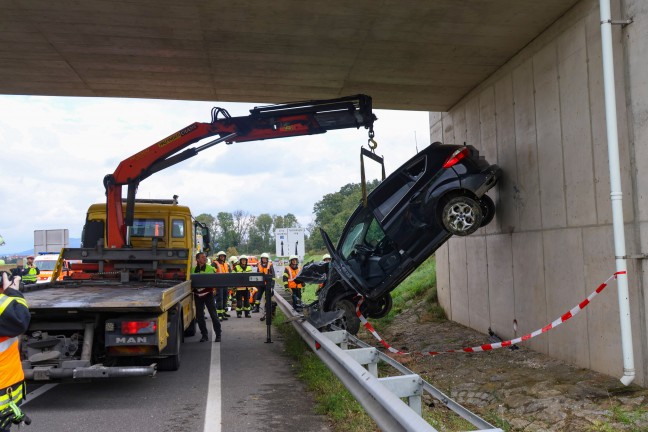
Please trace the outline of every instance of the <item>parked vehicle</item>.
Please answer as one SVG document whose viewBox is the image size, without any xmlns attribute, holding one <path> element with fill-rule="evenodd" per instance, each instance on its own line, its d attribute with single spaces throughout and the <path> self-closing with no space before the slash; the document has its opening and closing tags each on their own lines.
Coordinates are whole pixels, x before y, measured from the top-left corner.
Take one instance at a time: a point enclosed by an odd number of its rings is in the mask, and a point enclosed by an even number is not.
<svg viewBox="0 0 648 432">
<path fill-rule="evenodd" d="M 50 282 L 60 254 L 48 253 L 36 256 L 34 260 L 34 264 L 39 270 L 36 283 L 41 283 Z M 80 260 L 64 260 L 61 270 L 56 280 L 63 280 L 66 276 L 69 277 L 74 271 L 70 269 L 70 264 L 75 263 L 80 263 Z"/>
<path fill-rule="evenodd" d="M 320 231 L 333 260 L 327 267 L 317 262 L 311 276 L 298 276 L 304 281 L 321 282 L 322 269 L 327 272 L 326 283 L 319 293 L 318 302 L 313 307 L 322 312 L 343 310 L 344 314 L 339 324 L 345 326 L 350 333 L 357 333 L 360 324 L 355 312 L 358 293 L 365 297 L 361 312 L 369 318 L 381 318 L 391 310 L 392 302 L 390 292 L 453 235 L 465 236 L 490 223 L 495 213 L 495 204 L 485 193 L 496 184 L 501 174 L 501 169 L 496 165 L 490 165 L 473 146 L 445 145 L 435 142 L 409 160 L 383 181 L 368 197 L 367 207 L 360 205 L 348 220 L 336 248 L 325 231 Z M 324 323 L 311 313 L 313 323 L 320 326 Z"/>
</svg>

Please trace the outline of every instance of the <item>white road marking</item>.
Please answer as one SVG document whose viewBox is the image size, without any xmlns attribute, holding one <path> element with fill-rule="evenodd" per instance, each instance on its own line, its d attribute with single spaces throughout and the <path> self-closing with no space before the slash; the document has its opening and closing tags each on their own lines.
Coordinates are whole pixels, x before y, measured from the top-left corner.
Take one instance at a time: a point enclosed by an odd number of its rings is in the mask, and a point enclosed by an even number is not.
<svg viewBox="0 0 648 432">
<path fill-rule="evenodd" d="M 220 353 L 220 348 L 221 344 L 212 342 L 208 390 L 206 407 L 204 432 L 221 432 L 222 423 L 221 408 L 221 376 Z"/>
<path fill-rule="evenodd" d="M 45 384 L 40 387 L 37 389 L 31 392 L 26 395 L 26 399 L 23 403 L 23 405 L 27 404 L 36 398 L 40 396 L 58 385 L 58 383 L 48 383 L 50 384 Z"/>
</svg>

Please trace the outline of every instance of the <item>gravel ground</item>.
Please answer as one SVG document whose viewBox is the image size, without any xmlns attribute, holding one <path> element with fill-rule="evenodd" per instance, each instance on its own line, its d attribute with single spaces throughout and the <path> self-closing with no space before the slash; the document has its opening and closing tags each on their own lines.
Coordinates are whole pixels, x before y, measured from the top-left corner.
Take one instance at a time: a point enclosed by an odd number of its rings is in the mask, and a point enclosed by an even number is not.
<svg viewBox="0 0 648 432">
<path fill-rule="evenodd" d="M 447 354 L 436 356 L 397 356 L 398 360 L 421 375 L 429 382 L 456 401 L 505 430 L 512 431 L 648 431 L 648 389 L 633 385 L 624 387 L 617 378 L 573 366 L 521 346 L 518 350 L 502 349 L 488 352 Z M 421 312 L 413 308 L 400 314 L 382 335 L 389 344 L 404 351 L 424 351 L 481 345 L 488 342 L 487 336 L 454 322 L 420 323 Z M 358 337 L 375 346 L 379 346 L 369 333 L 362 328 Z M 431 398 L 424 401 L 435 409 L 446 409 Z M 450 347 L 447 341 L 453 341 Z"/>
</svg>

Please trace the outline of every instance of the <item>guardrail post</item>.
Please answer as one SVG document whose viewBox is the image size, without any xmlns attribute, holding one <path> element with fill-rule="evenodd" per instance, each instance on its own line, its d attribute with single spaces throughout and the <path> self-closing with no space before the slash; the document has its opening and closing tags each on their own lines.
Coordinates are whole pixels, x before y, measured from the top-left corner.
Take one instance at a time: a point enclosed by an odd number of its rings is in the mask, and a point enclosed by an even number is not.
<svg viewBox="0 0 648 432">
<path fill-rule="evenodd" d="M 413 375 L 407 375 L 391 377 L 379 378 L 379 381 L 396 396 L 400 398 L 408 397 L 409 407 L 413 410 L 420 416 L 422 412 L 421 397 L 423 389 L 423 381 L 419 375 L 411 374 Z"/>
<path fill-rule="evenodd" d="M 345 352 L 354 360 L 361 365 L 366 365 L 368 370 L 373 376 L 378 377 L 378 363 L 379 359 L 378 350 L 375 348 L 361 348 L 348 350 Z"/>
</svg>

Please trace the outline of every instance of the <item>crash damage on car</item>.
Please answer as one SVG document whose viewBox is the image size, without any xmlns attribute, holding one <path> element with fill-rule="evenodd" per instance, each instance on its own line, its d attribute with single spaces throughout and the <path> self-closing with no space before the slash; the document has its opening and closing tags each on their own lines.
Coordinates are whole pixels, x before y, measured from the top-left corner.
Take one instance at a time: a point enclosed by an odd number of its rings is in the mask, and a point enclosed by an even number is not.
<svg viewBox="0 0 648 432">
<path fill-rule="evenodd" d="M 367 196 L 367 205 L 359 205 L 347 222 L 336 248 L 324 230 L 320 229 L 325 244 L 332 258 L 330 263 L 321 262 L 306 264 L 297 278 L 304 282 L 321 284 L 317 300 L 305 308 L 304 315 L 318 328 L 333 324 L 355 334 L 359 329 L 360 323 L 355 310 L 360 296 L 365 297 L 360 310 L 367 318 L 380 318 L 386 316 L 392 308 L 391 292 L 409 275 L 453 235 L 464 236 L 469 235 L 491 222 L 495 214 L 495 203 L 486 193 L 496 184 L 501 175 L 501 168 L 489 163 L 470 145 L 444 145 L 436 141 L 418 153 L 396 170 Z"/>
</svg>

